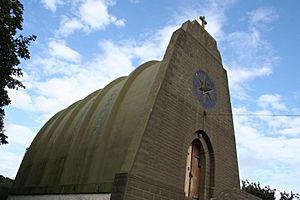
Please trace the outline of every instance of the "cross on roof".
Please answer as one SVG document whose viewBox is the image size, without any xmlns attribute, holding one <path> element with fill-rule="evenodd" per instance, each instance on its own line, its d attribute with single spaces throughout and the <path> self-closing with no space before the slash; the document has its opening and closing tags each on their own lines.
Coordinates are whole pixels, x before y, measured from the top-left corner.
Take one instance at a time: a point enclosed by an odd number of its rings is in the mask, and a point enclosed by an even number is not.
<svg viewBox="0 0 300 200">
<path fill-rule="evenodd" d="M 205 16 L 201 16 L 199 17 L 202 23 L 203 28 L 205 28 L 205 26 L 207 23 L 206 19 L 205 21 Z"/>
</svg>

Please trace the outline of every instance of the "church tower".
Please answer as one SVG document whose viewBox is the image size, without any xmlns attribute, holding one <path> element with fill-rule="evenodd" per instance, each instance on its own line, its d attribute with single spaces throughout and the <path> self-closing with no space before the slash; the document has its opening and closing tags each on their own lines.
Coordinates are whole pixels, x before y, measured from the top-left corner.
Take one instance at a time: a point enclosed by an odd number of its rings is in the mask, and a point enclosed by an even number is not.
<svg viewBox="0 0 300 200">
<path fill-rule="evenodd" d="M 223 67 L 221 57 L 215 40 L 204 28 L 206 19 L 202 18 L 202 26 L 196 20 L 185 22 L 179 29 L 174 32 L 162 61 L 150 61 L 140 66 L 127 77 L 122 77 L 112 82 L 102 89 L 94 92 L 84 99 L 75 103 L 51 118 L 40 131 L 32 143 L 23 160 L 17 175 L 12 194 L 9 199 L 39 199 L 43 197 L 50 199 L 103 199 L 122 200 L 145 199 L 204 200 L 223 199 L 256 200 L 257 198 L 240 190 L 237 156 L 227 75 L 226 71 Z"/>
</svg>

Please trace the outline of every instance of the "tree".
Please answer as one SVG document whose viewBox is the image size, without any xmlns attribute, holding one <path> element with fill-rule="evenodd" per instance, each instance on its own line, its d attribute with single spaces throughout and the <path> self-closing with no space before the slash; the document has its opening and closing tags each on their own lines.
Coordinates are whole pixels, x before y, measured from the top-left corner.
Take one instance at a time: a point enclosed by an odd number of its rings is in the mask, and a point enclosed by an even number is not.
<svg viewBox="0 0 300 200">
<path fill-rule="evenodd" d="M 284 191 L 285 192 L 280 192 L 280 200 L 287 200 L 300 199 L 300 197 L 298 193 L 295 194 L 292 192 L 289 194 Z"/>
<path fill-rule="evenodd" d="M 31 42 L 35 41 L 36 37 L 35 35 L 31 35 L 25 38 L 23 35 L 16 36 L 18 30 L 23 30 L 22 21 L 23 23 L 23 6 L 19 0 L 1 0 L 0 3 L 0 64 L 0 145 L 8 143 L 7 140 L 7 136 L 3 133 L 5 132 L 4 125 L 4 117 L 5 115 L 4 106 L 10 105 L 11 101 L 9 97 L 7 89 L 12 89 L 25 88 L 21 81 L 16 78 L 23 76 L 23 74 L 21 69 L 17 67 L 20 63 L 20 58 L 25 60 L 30 58 L 30 53 L 28 47 Z"/>
<path fill-rule="evenodd" d="M 251 183 L 247 180 L 242 180 L 242 190 L 243 190 L 247 192 L 263 199 L 264 200 L 275 200 L 275 189 L 272 189 L 268 186 L 262 187 L 261 188 L 260 183 Z"/>
<path fill-rule="evenodd" d="M 11 179 L 7 177 L 5 177 L 2 175 L 0 175 L 0 200 L 6 200 L 10 191 L 11 188 L 14 180 Z"/>
<path fill-rule="evenodd" d="M 252 182 L 251 184 L 248 180 L 242 180 L 242 187 L 241 189 L 264 200 L 275 200 L 275 195 L 276 189 L 271 189 L 269 186 L 261 187 L 259 183 Z M 300 199 L 299 195 L 297 192 L 296 194 L 292 192 L 289 194 L 284 191 L 285 192 L 280 192 L 280 199 L 278 200 L 293 200 Z"/>
</svg>

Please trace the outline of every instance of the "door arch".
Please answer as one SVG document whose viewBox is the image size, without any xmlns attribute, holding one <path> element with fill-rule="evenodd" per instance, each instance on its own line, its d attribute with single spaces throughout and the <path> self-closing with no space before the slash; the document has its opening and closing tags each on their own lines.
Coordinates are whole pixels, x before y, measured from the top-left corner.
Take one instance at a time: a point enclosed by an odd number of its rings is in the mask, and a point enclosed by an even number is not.
<svg viewBox="0 0 300 200">
<path fill-rule="evenodd" d="M 214 157 L 212 147 L 208 137 L 203 131 L 197 131 L 198 138 L 193 140 L 191 144 L 189 145 L 187 153 L 186 162 L 186 168 L 184 189 L 185 195 L 191 199 L 200 200 L 208 199 L 213 197 L 214 181 Z"/>
</svg>

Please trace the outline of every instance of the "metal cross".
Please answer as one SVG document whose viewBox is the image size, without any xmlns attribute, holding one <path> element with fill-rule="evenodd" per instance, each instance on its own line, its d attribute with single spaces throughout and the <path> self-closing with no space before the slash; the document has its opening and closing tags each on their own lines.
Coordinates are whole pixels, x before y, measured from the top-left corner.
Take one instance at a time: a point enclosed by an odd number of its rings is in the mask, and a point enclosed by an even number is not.
<svg viewBox="0 0 300 200">
<path fill-rule="evenodd" d="M 205 16 L 201 16 L 199 17 L 202 23 L 203 28 L 205 29 L 205 24 L 206 26 L 207 22 L 205 19 Z"/>
</svg>

